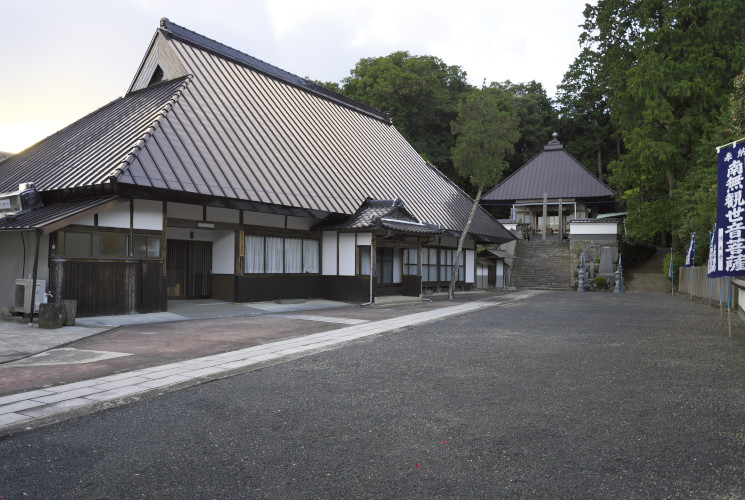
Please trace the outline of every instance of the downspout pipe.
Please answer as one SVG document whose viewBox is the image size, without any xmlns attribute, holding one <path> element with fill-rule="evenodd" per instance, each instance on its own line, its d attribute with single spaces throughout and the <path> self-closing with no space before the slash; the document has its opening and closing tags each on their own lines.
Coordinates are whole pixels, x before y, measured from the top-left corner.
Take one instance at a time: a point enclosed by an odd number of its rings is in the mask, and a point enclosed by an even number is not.
<svg viewBox="0 0 745 500">
<path fill-rule="evenodd" d="M 40 248 L 40 244 L 43 231 L 37 228 L 36 233 L 35 255 L 34 259 L 32 279 L 31 302 L 30 306 L 29 321 L 28 325 L 31 326 L 33 325 L 33 318 L 35 310 L 35 303 L 36 291 L 38 268 L 38 264 Z"/>
</svg>

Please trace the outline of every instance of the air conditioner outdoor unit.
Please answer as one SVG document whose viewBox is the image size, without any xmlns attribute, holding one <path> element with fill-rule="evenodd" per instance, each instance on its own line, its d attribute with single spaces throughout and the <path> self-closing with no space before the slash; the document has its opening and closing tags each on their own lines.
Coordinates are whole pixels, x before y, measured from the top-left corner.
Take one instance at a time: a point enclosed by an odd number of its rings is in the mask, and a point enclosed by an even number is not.
<svg viewBox="0 0 745 500">
<path fill-rule="evenodd" d="M 32 292 L 33 280 L 29 279 L 16 279 L 15 286 L 15 303 L 14 308 L 15 312 L 30 313 L 31 309 Z M 34 295 L 34 310 L 38 312 L 39 306 L 43 300 L 46 289 L 46 280 L 36 280 L 36 292 Z"/>
</svg>

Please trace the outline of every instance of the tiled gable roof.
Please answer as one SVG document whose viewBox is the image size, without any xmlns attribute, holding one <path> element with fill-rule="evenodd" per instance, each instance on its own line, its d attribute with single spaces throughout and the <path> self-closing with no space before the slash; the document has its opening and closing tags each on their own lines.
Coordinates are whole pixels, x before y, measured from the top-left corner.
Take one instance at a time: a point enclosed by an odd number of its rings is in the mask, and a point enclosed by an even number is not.
<svg viewBox="0 0 745 500">
<path fill-rule="evenodd" d="M 137 151 L 138 147 L 158 125 L 159 121 L 176 99 L 188 80 L 181 78 L 129 94 L 112 102 L 20 153 L 12 156 L 0 163 L 0 192 L 9 192 L 17 189 L 19 184 L 33 181 L 40 192 L 46 191 L 97 186 L 107 183 L 128 156 Z"/>
<path fill-rule="evenodd" d="M 507 201 L 539 199 L 546 193 L 549 199 L 590 198 L 610 197 L 616 193 L 601 181 L 564 149 L 560 142 L 555 138 L 545 146 L 543 151 L 525 164 L 493 189 L 483 196 L 484 201 Z"/>
<path fill-rule="evenodd" d="M 357 231 L 364 230 L 386 229 L 404 233 L 435 235 L 444 233 L 440 226 L 418 220 L 407 211 L 402 200 L 377 200 L 367 199 L 352 217 L 342 223 L 333 225 L 321 224 L 316 229 Z"/>
<path fill-rule="evenodd" d="M 0 182 L 13 189 L 21 182 L 34 181 L 40 191 L 62 190 L 84 186 L 109 186 L 102 194 L 146 193 L 154 189 L 187 195 L 224 206 L 234 203 L 262 207 L 269 211 L 287 208 L 320 216 L 353 214 L 367 198 L 386 200 L 401 198 L 414 218 L 434 223 L 452 232 L 462 231 L 474 201 L 430 164 L 426 163 L 388 120 L 387 115 L 164 20 L 132 85 L 136 90 L 36 145 L 32 150 L 0 163 Z M 512 239 L 512 235 L 479 206 L 470 233 L 495 242 Z M 146 87 L 163 67 L 182 77 Z"/>
</svg>

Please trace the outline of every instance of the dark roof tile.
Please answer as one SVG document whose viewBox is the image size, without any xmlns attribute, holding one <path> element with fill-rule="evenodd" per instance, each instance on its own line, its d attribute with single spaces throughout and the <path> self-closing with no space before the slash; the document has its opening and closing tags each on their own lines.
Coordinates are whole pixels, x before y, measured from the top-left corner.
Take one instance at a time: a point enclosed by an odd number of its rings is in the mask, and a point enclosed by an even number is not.
<svg viewBox="0 0 745 500">
<path fill-rule="evenodd" d="M 545 146 L 543 151 L 517 170 L 493 189 L 483 196 L 484 201 L 508 201 L 542 199 L 545 192 L 549 199 L 568 198 L 576 198 L 580 199 L 609 197 L 615 194 L 613 190 L 601 181 L 564 149 L 562 144 L 555 138 Z"/>
</svg>

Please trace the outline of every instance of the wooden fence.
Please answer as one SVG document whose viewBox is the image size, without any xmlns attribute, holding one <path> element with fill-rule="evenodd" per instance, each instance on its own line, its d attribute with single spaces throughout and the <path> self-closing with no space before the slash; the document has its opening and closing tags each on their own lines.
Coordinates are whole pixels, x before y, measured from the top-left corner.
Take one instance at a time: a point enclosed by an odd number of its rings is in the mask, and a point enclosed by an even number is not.
<svg viewBox="0 0 745 500">
<path fill-rule="evenodd" d="M 741 289 L 741 285 L 745 285 L 742 281 L 730 278 L 707 278 L 707 266 L 698 266 L 694 267 L 679 267 L 676 293 L 684 297 L 696 298 L 699 301 L 708 302 L 711 306 L 721 307 L 726 310 L 729 304 L 732 309 L 736 310 L 739 303 L 739 292 Z M 742 299 L 745 300 L 745 294 Z"/>
</svg>

